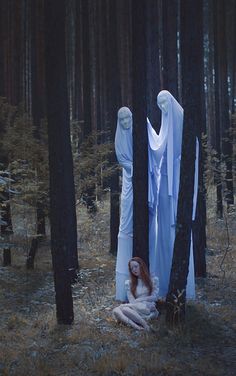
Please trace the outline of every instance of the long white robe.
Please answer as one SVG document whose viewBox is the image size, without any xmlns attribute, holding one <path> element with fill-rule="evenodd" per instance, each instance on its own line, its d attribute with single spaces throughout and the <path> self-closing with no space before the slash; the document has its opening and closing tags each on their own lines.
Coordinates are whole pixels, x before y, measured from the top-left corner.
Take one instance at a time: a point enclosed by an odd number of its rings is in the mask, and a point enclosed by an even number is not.
<svg viewBox="0 0 236 376">
<path fill-rule="evenodd" d="M 132 134 L 132 127 L 125 129 L 121 126 L 118 119 L 115 140 L 115 147 L 117 159 L 122 168 L 122 186 L 120 210 L 120 224 L 119 228 L 116 267 L 116 300 L 127 301 L 127 294 L 125 286 L 125 281 L 129 278 L 128 261 L 132 258 L 133 244 L 133 187 L 132 183 L 133 169 L 133 157 Z M 156 161 L 156 155 L 155 158 L 155 162 L 149 162 L 148 167 L 149 189 L 148 197 L 149 211 L 149 261 L 150 273 L 153 277 L 156 276 L 157 241 L 157 186 L 156 175 L 154 170 Z M 151 161 L 153 156 L 151 146 L 148 144 L 148 150 L 149 160 Z M 151 124 L 147 120 L 148 133 L 152 130 Z"/>
<path fill-rule="evenodd" d="M 157 243 L 157 251 L 156 258 L 153 263 L 153 270 L 152 274 L 157 275 L 159 279 L 160 296 L 165 296 L 168 290 L 169 280 L 172 262 L 175 233 L 179 187 L 183 123 L 183 109 L 171 94 L 167 91 L 161 91 L 162 95 L 166 97 L 167 111 L 162 111 L 162 121 L 159 136 L 155 132 L 149 123 L 148 127 L 148 131 L 151 158 L 148 162 L 152 164 L 152 169 L 155 176 L 157 195 L 157 220 L 158 224 Z M 190 253 L 189 270 L 186 293 L 188 298 L 195 298 L 194 266 L 193 257 L 193 247 L 191 241 Z M 198 160 L 196 157 L 195 180 L 195 192 L 193 202 L 194 206 L 193 211 L 193 218 L 195 215 L 196 199 L 197 195 Z"/>
<path fill-rule="evenodd" d="M 125 281 L 129 278 L 128 261 L 132 258 L 133 244 L 133 187 L 132 183 L 133 169 L 133 151 L 132 128 L 132 124 L 130 128 L 126 129 L 121 126 L 118 117 L 115 139 L 115 148 L 117 159 L 122 168 L 122 187 L 120 209 L 120 221 L 118 237 L 118 241 L 116 265 L 116 300 L 125 301 L 127 298 L 125 286 Z"/>
</svg>

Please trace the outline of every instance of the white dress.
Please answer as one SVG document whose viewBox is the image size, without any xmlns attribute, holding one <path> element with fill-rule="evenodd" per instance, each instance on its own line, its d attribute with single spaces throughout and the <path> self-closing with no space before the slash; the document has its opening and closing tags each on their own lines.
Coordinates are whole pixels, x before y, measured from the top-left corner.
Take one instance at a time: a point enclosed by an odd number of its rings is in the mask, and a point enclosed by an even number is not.
<svg viewBox="0 0 236 376">
<path fill-rule="evenodd" d="M 132 258 L 133 244 L 133 187 L 132 183 L 133 169 L 133 155 L 132 124 L 129 129 L 124 129 L 120 124 L 118 118 L 115 140 L 115 149 L 118 162 L 122 169 L 122 186 L 120 210 L 120 221 L 118 237 L 118 241 L 116 265 L 116 300 L 124 301 L 126 300 L 125 281 L 129 278 L 128 261 Z"/>
<path fill-rule="evenodd" d="M 158 317 L 158 312 L 155 304 L 158 298 L 159 286 L 158 278 L 154 277 L 152 280 L 153 286 L 153 290 L 150 296 L 148 289 L 141 279 L 138 279 L 138 284 L 136 290 L 136 296 L 135 298 L 130 289 L 130 280 L 127 280 L 125 283 L 126 290 L 129 303 L 122 304 L 121 306 L 126 306 L 132 309 L 144 319 L 149 320 Z"/>
</svg>

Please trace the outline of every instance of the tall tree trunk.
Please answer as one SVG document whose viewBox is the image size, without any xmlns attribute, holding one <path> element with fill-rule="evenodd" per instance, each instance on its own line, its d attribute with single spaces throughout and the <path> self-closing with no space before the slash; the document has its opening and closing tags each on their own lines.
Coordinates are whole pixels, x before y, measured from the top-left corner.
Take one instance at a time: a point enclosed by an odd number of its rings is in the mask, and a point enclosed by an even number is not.
<svg viewBox="0 0 236 376">
<path fill-rule="evenodd" d="M 194 268 L 196 277 L 206 277 L 206 191 L 204 175 L 205 173 L 205 169 L 206 153 L 202 146 L 202 134 L 206 134 L 206 114 L 204 83 L 204 45 L 203 41 L 204 33 L 204 7 L 201 11 L 201 17 L 198 21 L 198 33 L 199 43 L 195 44 L 196 53 L 198 57 L 198 61 L 195 70 L 194 70 L 199 82 L 198 87 L 199 98 L 198 109 L 195 116 L 196 126 L 196 132 L 199 143 L 199 158 L 198 181 L 198 193 L 195 220 L 193 222 L 192 234 L 193 238 Z"/>
<path fill-rule="evenodd" d="M 185 319 L 185 312 L 186 290 L 189 261 L 191 238 L 193 202 L 194 180 L 195 152 L 196 148 L 196 130 L 198 123 L 198 112 L 202 112 L 202 91 L 199 82 L 202 78 L 192 69 L 193 65 L 203 64 L 201 58 L 198 54 L 203 46 L 203 41 L 199 35 L 199 27 L 202 28 L 202 1 L 200 0 L 197 3 L 193 0 L 186 1 L 180 0 L 181 19 L 180 32 L 181 37 L 180 41 L 182 77 L 182 91 L 184 114 L 184 121 L 182 151 L 179 195 L 177 217 L 176 234 L 168 294 L 166 299 L 167 303 L 167 307 L 166 318 L 167 322 L 173 324 Z M 178 293 L 183 291 L 182 295 Z M 178 297 L 175 300 L 174 296 Z"/>
<path fill-rule="evenodd" d="M 132 28 L 133 36 L 133 48 L 132 46 L 133 58 L 133 198 L 133 255 L 141 257 L 149 266 L 149 243 L 148 234 L 149 224 L 148 201 L 148 174 L 147 170 L 148 160 L 148 142 L 146 120 L 147 109 L 146 96 L 146 9 L 146 1 L 144 0 L 137 2 L 133 0 L 132 4 L 133 24 Z"/>
<path fill-rule="evenodd" d="M 163 89 L 167 90 L 177 99 L 179 98 L 178 91 L 178 65 L 177 42 L 177 37 L 178 15 L 178 0 L 164 0 L 162 6 L 162 36 L 163 40 L 162 47 L 163 45 L 162 54 L 163 54 L 162 61 L 163 87 Z"/>
<path fill-rule="evenodd" d="M 10 36 L 10 18 L 9 9 L 10 7 L 9 2 L 2 0 L 0 2 L 0 70 L 0 96 L 7 97 L 7 101 L 13 100 L 9 94 L 13 91 L 8 88 L 12 86 L 12 81 L 8 82 L 8 78 L 10 78 L 10 72 L 12 72 L 13 68 L 8 66 L 10 61 L 10 49 L 9 45 L 12 40 Z M 3 237 L 5 242 L 8 243 L 9 239 L 9 236 L 12 232 L 12 224 L 10 207 L 9 198 L 9 192 L 1 192 L 0 203 L 1 214 L 0 216 L 2 220 L 7 224 L 5 225 L 1 225 L 1 229 L 0 232 Z M 3 266 L 7 266 L 11 265 L 11 251 L 10 247 L 3 248 Z M 8 164 L 8 155 L 1 150 L 0 153 L 0 158 L 2 165 L 2 169 L 7 168 Z M 7 125 L 5 123 L 0 125 L 0 136 L 2 136 L 6 130 Z M 17 6 L 17 16 L 19 9 Z M 19 26 L 19 23 L 16 25 Z"/>
<path fill-rule="evenodd" d="M 107 84 L 106 82 L 107 90 L 107 103 L 108 125 L 111 132 L 112 140 L 114 140 L 117 121 L 117 111 L 121 104 L 121 95 L 119 67 L 118 54 L 117 31 L 117 15 L 116 2 L 112 2 L 106 1 L 106 12 L 107 38 L 107 48 L 106 52 L 107 60 Z M 115 255 L 117 251 L 117 239 L 119 228 L 119 174 L 117 169 L 110 178 L 110 213 L 110 252 Z M 111 158 L 111 163 L 116 164 L 116 158 L 114 149 Z"/>
<path fill-rule="evenodd" d="M 147 115 L 153 127 L 157 129 L 157 124 L 160 123 L 160 111 L 158 111 L 157 102 L 157 95 L 161 89 L 160 76 L 160 72 L 159 53 L 160 49 L 159 42 L 159 33 L 157 25 L 156 26 L 159 14 L 159 2 L 155 0 L 149 0 L 146 5 L 147 7 L 147 65 Z"/>
<path fill-rule="evenodd" d="M 221 137 L 222 131 L 221 127 L 222 125 L 220 119 L 220 75 L 219 71 L 220 69 L 218 57 L 219 53 L 218 34 L 219 30 L 218 19 L 223 16 L 218 14 L 219 9 L 218 4 L 218 0 L 213 2 L 214 26 L 214 57 L 215 79 L 215 138 L 216 136 L 215 144 L 217 153 L 218 161 L 216 168 L 215 179 L 216 183 L 217 205 L 216 211 L 219 218 L 223 218 L 223 210 L 222 187 L 222 165 L 221 167 L 222 161 L 222 152 Z"/>
<path fill-rule="evenodd" d="M 236 15 L 236 1 L 234 1 L 233 12 L 233 26 L 234 24 L 233 33 L 234 37 L 231 45 L 233 50 L 232 63 L 232 75 L 231 86 L 232 90 L 231 97 L 231 128 L 233 133 L 232 138 L 232 143 L 234 146 L 233 150 L 233 154 L 235 155 L 236 133 L 236 105 L 235 101 L 236 95 L 236 49 L 232 47 L 235 45 L 236 39 L 236 29 L 235 20 L 234 22 Z M 234 158 L 233 162 L 234 180 L 234 184 L 236 184 L 235 177 L 236 179 L 236 158 Z"/>
<path fill-rule="evenodd" d="M 22 13 L 21 2 L 16 0 L 13 1 L 12 18 L 13 39 L 12 43 L 13 57 L 12 68 L 13 70 L 12 75 L 13 79 L 12 96 L 12 103 L 15 105 L 19 104 L 22 99 L 21 82 L 21 52 L 22 54 L 21 47 L 22 34 L 21 21 L 21 15 Z"/>
<path fill-rule="evenodd" d="M 214 24 L 213 7 L 213 0 L 206 0 L 204 4 L 204 23 L 205 45 L 205 69 L 206 91 L 206 106 L 207 110 L 206 114 L 207 132 L 207 138 L 210 145 L 216 149 L 216 137 L 215 133 L 216 129 L 215 120 L 215 87 L 214 83 L 215 79 L 214 70 L 214 29 L 213 22 Z"/>
<path fill-rule="evenodd" d="M 7 192 L 1 192 L 0 203 L 1 215 L 1 219 L 7 224 L 1 225 L 1 235 L 6 243 L 10 242 L 9 241 L 9 235 L 13 233 L 11 215 L 9 199 L 9 193 Z M 7 247 L 3 249 L 3 266 L 7 266 L 11 265 L 11 251 L 10 247 Z"/>
<path fill-rule="evenodd" d="M 45 89 L 45 67 L 44 56 L 45 50 L 43 34 L 44 10 L 44 0 L 37 0 L 32 3 L 31 12 L 31 60 L 31 94 L 32 108 L 33 130 L 33 135 L 40 144 L 41 140 L 41 135 L 42 129 L 41 120 L 46 116 Z M 39 197 L 36 203 L 37 219 L 37 235 L 45 235 L 45 207 L 40 197 Z M 43 177 L 39 175 L 39 180 Z"/>
<path fill-rule="evenodd" d="M 120 0 L 116 1 L 117 9 L 117 15 L 118 19 L 117 23 L 118 45 L 118 55 L 120 71 L 121 95 L 121 100 L 123 105 L 132 108 L 132 0 Z"/>
<path fill-rule="evenodd" d="M 51 230 L 51 243 L 56 297 L 57 317 L 58 323 L 71 324 L 74 318 L 73 309 L 73 304 L 71 288 L 71 271 L 75 272 L 78 267 L 77 248 L 77 236 L 75 202 L 75 196 L 73 174 L 73 165 L 70 138 L 69 113 L 67 91 L 66 59 L 65 52 L 65 1 L 48 0 L 45 4 L 46 54 L 46 82 L 49 155 L 50 189 L 50 208 Z"/>
<path fill-rule="evenodd" d="M 197 132 L 199 140 L 199 179 L 198 186 L 199 186 L 197 202 L 195 221 L 193 223 L 193 241 L 194 261 L 195 277 L 206 277 L 206 192 L 204 178 L 204 173 L 205 173 L 204 169 L 206 156 L 204 151 L 202 147 L 200 132 Z M 203 131 L 201 125 L 198 129 Z M 203 123 L 205 121 L 202 119 Z"/>
<path fill-rule="evenodd" d="M 83 124 L 84 115 L 83 112 L 83 85 L 84 87 L 83 80 L 84 77 L 83 72 L 83 66 L 84 68 L 83 59 L 84 59 L 82 51 L 83 49 L 83 24 L 82 19 L 83 15 L 82 10 L 82 0 L 76 0 L 75 9 L 76 14 L 75 23 L 76 23 L 75 28 L 75 96 L 74 100 L 75 104 L 75 118 L 80 121 L 80 125 Z"/>
<path fill-rule="evenodd" d="M 232 0 L 232 7 L 231 11 L 232 15 L 232 28 L 231 43 L 229 48 L 233 51 L 232 55 L 231 70 L 230 77 L 231 75 L 231 98 L 230 102 L 231 116 L 231 126 L 233 129 L 233 119 L 232 115 L 234 115 L 236 111 L 236 105 L 235 101 L 236 95 L 236 50 L 234 46 L 236 42 L 236 27 L 235 23 L 236 11 L 236 1 Z"/>
<path fill-rule="evenodd" d="M 227 66 L 227 54 L 225 53 L 225 49 L 227 44 L 226 35 L 226 18 L 225 1 L 217 0 L 213 3 L 216 8 L 216 27 L 217 31 L 216 38 L 217 36 L 216 42 L 218 46 L 218 53 L 216 56 L 216 61 L 218 74 L 219 92 L 219 102 L 221 138 L 222 146 L 223 160 L 226 166 L 226 174 L 225 179 L 226 191 L 225 198 L 228 206 L 234 203 L 233 188 L 232 163 L 232 144 L 230 138 L 229 130 L 230 126 L 229 111 L 228 81 Z"/>
<path fill-rule="evenodd" d="M 99 92 L 100 94 L 98 100 L 98 122 L 97 127 L 98 131 L 107 131 L 106 117 L 107 99 L 106 82 L 107 84 L 106 76 L 107 70 L 106 57 L 107 47 L 106 38 L 107 34 L 106 15 L 106 2 L 100 2 L 98 8 L 98 23 L 97 38 L 98 70 L 98 78 L 97 76 L 98 82 Z M 106 139 L 107 135 L 102 136 L 102 139 Z"/>
<path fill-rule="evenodd" d="M 31 80 L 32 102 L 32 113 L 33 121 L 35 129 L 34 131 L 37 138 L 39 138 L 40 123 L 42 119 L 45 115 L 45 109 L 46 105 L 45 100 L 45 65 L 43 57 L 44 57 L 44 41 L 42 37 L 43 33 L 43 15 L 44 9 L 43 4 L 43 0 L 36 0 L 32 3 L 31 12 L 31 59 L 30 57 L 31 65 L 31 72 L 32 76 Z"/>
<path fill-rule="evenodd" d="M 90 48 L 91 40 L 90 42 L 91 37 L 90 28 L 91 19 L 90 14 L 90 0 L 81 0 L 82 6 L 82 26 L 83 48 L 83 94 L 84 116 L 83 138 L 85 138 L 92 132 L 91 111 L 91 67 Z"/>
<path fill-rule="evenodd" d="M 93 129 L 92 126 L 92 68 L 92 54 L 91 50 L 92 40 L 91 41 L 93 28 L 92 21 L 92 5 L 90 0 L 81 0 L 82 19 L 82 42 L 83 50 L 82 48 L 83 58 L 83 104 L 84 122 L 82 130 L 83 139 L 88 137 L 91 133 Z M 95 193 L 95 185 L 88 188 L 84 197 L 89 212 L 96 212 L 96 206 L 95 202 L 96 198 Z"/>
<path fill-rule="evenodd" d="M 30 89 L 31 93 L 30 97 L 32 102 L 31 106 L 32 110 L 33 128 L 33 134 L 35 139 L 40 143 L 41 135 L 41 120 L 45 115 L 45 86 L 44 63 L 44 45 L 42 41 L 44 16 L 43 0 L 35 0 L 31 6 L 31 12 L 29 21 L 31 25 L 31 43 L 30 50 L 31 54 L 30 58 L 31 68 L 31 85 Z M 45 235 L 45 208 L 39 196 L 36 203 L 36 220 L 37 234 L 38 236 Z M 39 237 L 32 238 L 31 245 L 27 259 L 26 265 L 28 269 L 33 269 L 35 256 L 36 255 L 39 243 Z"/>
<path fill-rule="evenodd" d="M 226 10 L 226 44 L 227 62 L 228 74 L 229 90 L 229 94 L 230 100 L 229 98 L 230 108 L 230 113 L 234 112 L 233 111 L 234 91 L 235 83 L 234 85 L 235 75 L 235 58 L 236 54 L 234 46 L 236 41 L 236 28 L 235 24 L 236 10 L 236 1 L 234 0 L 230 0 L 225 3 Z"/>
<path fill-rule="evenodd" d="M 67 70 L 68 93 L 69 103 L 69 116 L 71 121 L 76 119 L 75 114 L 75 100 L 74 102 L 75 96 L 75 29 L 76 15 L 75 0 L 67 0 L 66 5 L 66 48 Z M 74 135 L 72 129 L 72 140 Z"/>
<path fill-rule="evenodd" d="M 4 95 L 4 31 L 4 21 L 5 15 L 4 8 L 3 4 L 4 0 L 1 0 L 0 3 L 0 97 L 3 97 Z"/>
<path fill-rule="evenodd" d="M 25 107 L 25 110 L 29 117 L 32 117 L 32 84 L 31 80 L 32 74 L 31 57 L 32 37 L 32 23 L 30 22 L 31 18 L 31 11 L 33 4 L 27 0 L 23 0 L 24 4 L 23 28 L 24 30 L 24 61 L 23 66 L 24 70 L 23 74 L 24 82 L 23 90 L 24 90 L 23 94 Z"/>
</svg>

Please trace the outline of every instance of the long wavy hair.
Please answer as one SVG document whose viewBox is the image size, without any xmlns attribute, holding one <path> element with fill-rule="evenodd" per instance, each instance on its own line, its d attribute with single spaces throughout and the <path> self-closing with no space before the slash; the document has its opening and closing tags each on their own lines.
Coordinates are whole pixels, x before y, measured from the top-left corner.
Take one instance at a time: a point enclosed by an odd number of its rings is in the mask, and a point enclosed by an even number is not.
<svg viewBox="0 0 236 376">
<path fill-rule="evenodd" d="M 148 269 L 144 261 L 139 257 L 132 257 L 134 258 L 130 259 L 128 265 L 130 274 L 131 284 L 131 291 L 134 297 L 136 297 L 136 290 L 138 282 L 138 277 L 137 277 L 132 273 L 131 268 L 131 262 L 133 261 L 137 262 L 140 266 L 140 278 L 149 290 L 149 294 L 150 296 L 153 290 L 153 286 L 152 281 L 149 274 Z"/>
</svg>

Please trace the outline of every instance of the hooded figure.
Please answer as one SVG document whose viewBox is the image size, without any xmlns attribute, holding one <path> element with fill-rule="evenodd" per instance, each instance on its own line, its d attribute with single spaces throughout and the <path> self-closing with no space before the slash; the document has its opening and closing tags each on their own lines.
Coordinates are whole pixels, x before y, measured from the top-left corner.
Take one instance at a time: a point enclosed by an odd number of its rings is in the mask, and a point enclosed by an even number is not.
<svg viewBox="0 0 236 376">
<path fill-rule="evenodd" d="M 128 261 L 132 258 L 133 242 L 133 187 L 132 183 L 133 169 L 133 151 L 132 128 L 132 114 L 128 107 L 123 107 L 119 109 L 118 114 L 117 126 L 115 138 L 115 148 L 117 159 L 122 168 L 122 186 L 120 210 L 120 221 L 118 237 L 118 244 L 116 266 L 116 300 L 126 301 L 127 297 L 126 294 L 125 281 L 129 278 Z"/>
<path fill-rule="evenodd" d="M 153 183 L 149 189 L 150 195 L 157 204 L 157 220 L 158 224 L 157 237 L 157 256 L 153 262 L 153 268 L 159 279 L 160 296 L 167 296 L 170 274 L 172 263 L 173 251 L 175 238 L 177 210 L 179 187 L 183 124 L 183 108 L 168 91 L 164 90 L 157 95 L 157 103 L 162 112 L 162 118 L 160 131 L 158 136 L 149 123 L 148 125 L 148 132 L 150 152 L 149 163 L 149 169 L 153 175 L 152 181 L 155 181 L 156 189 Z M 191 243 L 189 269 L 186 294 L 188 298 L 195 298 L 194 266 L 193 259 L 193 248 Z M 195 216 L 196 199 L 197 191 L 197 183 L 198 157 L 195 165 L 195 187 L 193 216 Z M 151 192 L 156 190 L 156 196 Z M 198 141 L 197 143 L 197 153 L 198 151 Z"/>
</svg>

